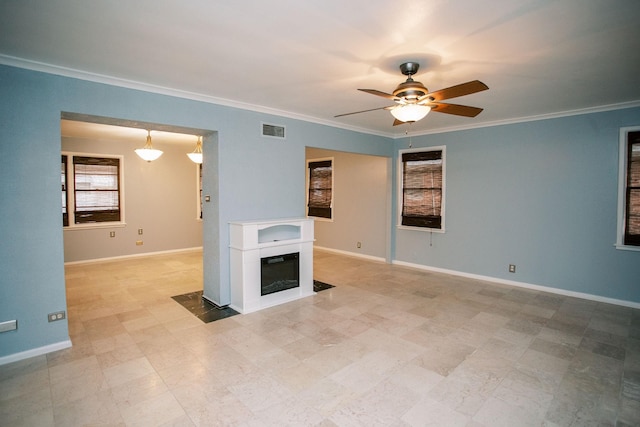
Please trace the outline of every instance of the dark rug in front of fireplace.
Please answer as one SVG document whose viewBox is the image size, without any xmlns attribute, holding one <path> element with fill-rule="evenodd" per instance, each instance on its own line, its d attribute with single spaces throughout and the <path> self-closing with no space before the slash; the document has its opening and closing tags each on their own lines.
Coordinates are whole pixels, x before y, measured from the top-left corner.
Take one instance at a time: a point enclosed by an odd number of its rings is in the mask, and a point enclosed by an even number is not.
<svg viewBox="0 0 640 427">
<path fill-rule="evenodd" d="M 336 286 L 332 285 L 322 282 L 315 280 L 313 282 L 313 288 L 314 292 L 318 292 L 335 287 Z"/>
<path fill-rule="evenodd" d="M 196 291 L 190 293 L 174 296 L 171 298 L 173 299 L 205 323 L 207 323 L 240 314 L 238 312 L 229 307 L 219 307 L 202 297 L 203 291 Z"/>
</svg>

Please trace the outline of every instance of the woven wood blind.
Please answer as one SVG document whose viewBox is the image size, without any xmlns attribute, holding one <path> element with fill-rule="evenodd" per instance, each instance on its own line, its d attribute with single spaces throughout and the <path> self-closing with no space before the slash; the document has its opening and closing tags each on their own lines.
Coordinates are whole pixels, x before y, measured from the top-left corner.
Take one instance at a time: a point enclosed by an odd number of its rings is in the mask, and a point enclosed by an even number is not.
<svg viewBox="0 0 640 427">
<path fill-rule="evenodd" d="M 309 186 L 308 209 L 308 216 L 327 218 L 332 218 L 331 206 L 332 198 L 332 160 L 325 160 L 327 161 L 309 162 Z"/>
<path fill-rule="evenodd" d="M 626 198 L 626 208 L 625 229 L 624 244 L 629 245 L 640 246 L 640 132 L 628 132 L 627 155 L 627 175 Z"/>
<path fill-rule="evenodd" d="M 443 162 L 441 150 L 405 153 L 402 154 L 403 174 L 403 188 L 402 225 L 441 229 L 442 221 L 441 215 L 442 201 L 442 189 L 443 181 L 442 168 Z"/>
</svg>

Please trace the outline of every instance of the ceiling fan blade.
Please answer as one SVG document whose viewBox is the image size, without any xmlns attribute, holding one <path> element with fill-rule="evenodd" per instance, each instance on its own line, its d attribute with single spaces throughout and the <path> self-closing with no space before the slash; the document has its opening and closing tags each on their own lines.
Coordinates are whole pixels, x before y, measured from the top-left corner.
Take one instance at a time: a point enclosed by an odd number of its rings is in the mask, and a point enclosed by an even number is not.
<svg viewBox="0 0 640 427">
<path fill-rule="evenodd" d="M 379 110 L 385 109 L 389 109 L 395 107 L 393 106 L 385 106 L 387 107 L 382 107 L 365 110 L 354 112 L 347 113 L 341 114 L 334 116 L 335 118 L 344 116 L 362 113 Z"/>
<path fill-rule="evenodd" d="M 373 89 L 358 89 L 358 90 L 371 94 L 383 97 L 391 100 L 395 100 L 397 99 L 394 95 L 383 92 Z"/>
<path fill-rule="evenodd" d="M 487 90 L 488 86 L 477 80 L 464 83 L 429 93 L 421 97 L 418 101 L 419 103 L 426 99 L 430 99 L 434 101 L 439 101 L 476 93 L 482 91 Z"/>
<path fill-rule="evenodd" d="M 401 121 L 397 119 L 394 119 L 393 126 L 397 126 L 399 125 L 406 124 L 406 122 Z"/>
<path fill-rule="evenodd" d="M 431 111 L 450 114 L 461 116 L 470 117 L 474 117 L 484 110 L 481 108 L 469 106 L 455 104 L 441 103 L 433 102 L 433 103 L 426 104 L 431 107 Z"/>
</svg>

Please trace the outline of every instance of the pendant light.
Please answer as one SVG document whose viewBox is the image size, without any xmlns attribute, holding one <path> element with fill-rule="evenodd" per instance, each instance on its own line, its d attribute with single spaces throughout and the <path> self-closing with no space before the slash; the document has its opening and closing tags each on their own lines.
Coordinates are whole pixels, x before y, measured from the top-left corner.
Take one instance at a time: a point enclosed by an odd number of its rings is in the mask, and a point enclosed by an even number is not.
<svg viewBox="0 0 640 427">
<path fill-rule="evenodd" d="M 146 143 L 143 148 L 136 149 L 135 151 L 137 155 L 145 161 L 150 162 L 159 158 L 163 153 L 163 151 L 152 148 L 150 130 L 148 130 L 148 137 L 147 135 Z"/>
<path fill-rule="evenodd" d="M 409 123 L 418 121 L 425 117 L 432 109 L 428 106 L 416 104 L 406 104 L 404 105 L 400 105 L 391 109 L 391 114 L 398 120 L 404 122 L 409 122 Z"/>
<path fill-rule="evenodd" d="M 202 146 L 201 136 L 198 136 L 198 141 L 197 139 L 196 147 L 194 151 L 190 153 L 187 153 L 187 155 L 191 160 L 192 161 L 197 164 L 202 164 L 203 161 Z"/>
</svg>

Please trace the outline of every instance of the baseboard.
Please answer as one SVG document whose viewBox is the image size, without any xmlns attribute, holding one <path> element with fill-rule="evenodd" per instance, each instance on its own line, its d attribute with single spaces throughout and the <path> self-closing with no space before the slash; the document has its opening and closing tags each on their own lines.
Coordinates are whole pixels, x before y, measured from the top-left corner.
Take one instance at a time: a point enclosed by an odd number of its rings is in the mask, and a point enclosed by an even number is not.
<svg viewBox="0 0 640 427">
<path fill-rule="evenodd" d="M 60 341 L 60 342 L 13 354 L 1 357 L 0 358 L 0 366 L 6 364 L 15 362 L 29 358 L 38 356 L 64 349 L 69 348 L 72 346 L 71 340 Z"/>
<path fill-rule="evenodd" d="M 133 254 L 113 257 L 101 258 L 86 260 L 66 262 L 64 264 L 65 266 L 70 265 L 91 264 L 96 263 L 101 263 L 115 261 L 120 261 L 130 259 L 148 257 L 171 254 L 181 253 L 196 252 L 204 250 L 202 247 L 194 247 L 192 248 L 187 248 L 163 251 L 151 252 L 137 254 Z"/>
<path fill-rule="evenodd" d="M 386 262 L 386 259 L 382 257 L 371 256 L 358 253 L 328 248 L 314 245 L 314 250 L 319 250 L 338 254 L 355 257 L 378 262 Z"/>
<path fill-rule="evenodd" d="M 468 273 L 452 270 L 399 261 L 393 261 L 392 264 L 416 269 L 453 275 L 473 279 L 522 288 L 534 290 L 589 300 L 633 308 L 640 309 L 640 303 L 629 301 L 610 298 L 591 294 L 567 290 L 546 286 L 527 283 L 487 276 Z"/>
</svg>

